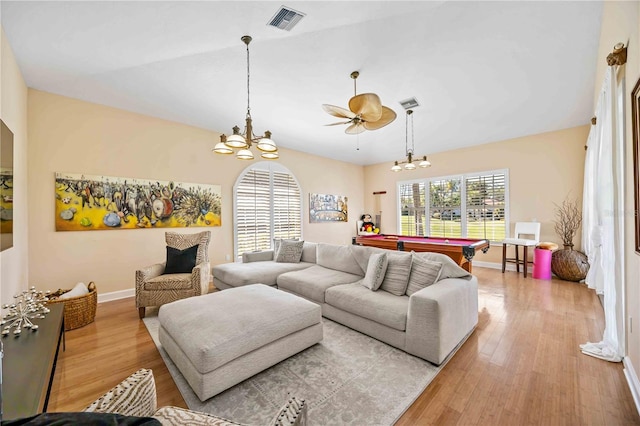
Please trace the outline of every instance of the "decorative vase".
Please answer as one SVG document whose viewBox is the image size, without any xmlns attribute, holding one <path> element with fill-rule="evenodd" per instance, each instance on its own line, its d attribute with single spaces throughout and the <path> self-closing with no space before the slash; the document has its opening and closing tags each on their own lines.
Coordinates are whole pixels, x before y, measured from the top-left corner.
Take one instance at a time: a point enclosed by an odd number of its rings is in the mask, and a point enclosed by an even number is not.
<svg viewBox="0 0 640 426">
<path fill-rule="evenodd" d="M 551 269 L 555 275 L 564 280 L 577 282 L 585 279 L 589 268 L 588 257 L 582 252 L 573 250 L 573 244 L 569 245 L 565 245 L 564 249 L 555 251 L 552 255 Z"/>
</svg>

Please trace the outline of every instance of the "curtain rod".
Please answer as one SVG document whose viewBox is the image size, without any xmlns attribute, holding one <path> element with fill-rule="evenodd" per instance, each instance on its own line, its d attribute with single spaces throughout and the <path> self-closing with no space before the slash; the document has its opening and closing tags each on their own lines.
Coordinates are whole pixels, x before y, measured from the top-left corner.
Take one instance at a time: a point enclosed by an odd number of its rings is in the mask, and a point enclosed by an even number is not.
<svg viewBox="0 0 640 426">
<path fill-rule="evenodd" d="M 618 42 L 613 48 L 613 52 L 608 55 L 606 59 L 609 66 L 613 66 L 617 65 L 620 66 L 626 64 L 627 60 L 627 49 L 622 42 Z"/>
</svg>

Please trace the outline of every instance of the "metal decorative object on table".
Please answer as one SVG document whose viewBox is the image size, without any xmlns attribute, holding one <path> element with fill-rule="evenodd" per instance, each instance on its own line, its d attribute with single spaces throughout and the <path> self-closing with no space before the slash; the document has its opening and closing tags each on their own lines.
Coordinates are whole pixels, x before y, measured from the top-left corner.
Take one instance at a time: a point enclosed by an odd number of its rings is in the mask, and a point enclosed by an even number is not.
<svg viewBox="0 0 640 426">
<path fill-rule="evenodd" d="M 10 305 L 6 304 L 1 307 L 4 309 L 8 309 L 8 313 L 2 317 L 0 324 L 3 328 L 1 333 L 3 337 L 9 334 L 14 327 L 13 335 L 20 335 L 23 328 L 27 328 L 33 331 L 37 331 L 39 327 L 30 320 L 35 319 L 44 318 L 46 314 L 51 310 L 45 306 L 45 302 L 48 301 L 48 296 L 50 292 L 37 291 L 34 286 L 20 294 L 14 296 L 16 303 Z"/>
</svg>

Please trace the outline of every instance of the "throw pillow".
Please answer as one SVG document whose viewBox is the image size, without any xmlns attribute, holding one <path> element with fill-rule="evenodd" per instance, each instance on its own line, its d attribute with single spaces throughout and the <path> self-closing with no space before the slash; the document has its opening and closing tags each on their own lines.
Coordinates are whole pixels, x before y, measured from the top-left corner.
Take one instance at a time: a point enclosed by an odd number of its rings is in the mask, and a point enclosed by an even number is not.
<svg viewBox="0 0 640 426">
<path fill-rule="evenodd" d="M 388 254 L 388 264 L 385 276 L 380 288 L 394 295 L 401 296 L 405 294 L 408 284 L 411 268 L 412 257 L 410 253 L 395 253 L 391 254 Z"/>
<path fill-rule="evenodd" d="M 191 234 L 183 234 L 171 232 L 165 232 L 165 238 L 167 246 L 177 249 L 183 250 L 198 244 L 198 250 L 196 260 L 196 265 L 205 262 L 209 262 L 208 251 L 208 247 L 211 235 L 211 231 L 203 231 L 203 232 Z"/>
<path fill-rule="evenodd" d="M 411 272 L 407 289 L 406 294 L 410 296 L 421 289 L 429 286 L 437 282 L 443 267 L 442 263 L 432 261 L 413 255 L 412 260 Z"/>
<path fill-rule="evenodd" d="M 60 299 L 66 299 L 74 297 L 82 296 L 89 293 L 89 290 L 86 284 L 85 284 L 79 281 L 74 288 L 60 296 Z"/>
<path fill-rule="evenodd" d="M 388 264 L 387 253 L 378 253 L 370 256 L 365 276 L 361 283 L 366 287 L 373 291 L 377 291 L 384 279 Z"/>
<path fill-rule="evenodd" d="M 299 263 L 303 252 L 304 241 L 297 241 L 283 240 L 280 242 L 280 246 L 277 252 L 275 261 L 282 263 Z"/>
<path fill-rule="evenodd" d="M 167 246 L 167 258 L 164 274 L 187 273 L 191 273 L 196 264 L 196 258 L 198 250 L 198 244 L 182 250 Z"/>
</svg>

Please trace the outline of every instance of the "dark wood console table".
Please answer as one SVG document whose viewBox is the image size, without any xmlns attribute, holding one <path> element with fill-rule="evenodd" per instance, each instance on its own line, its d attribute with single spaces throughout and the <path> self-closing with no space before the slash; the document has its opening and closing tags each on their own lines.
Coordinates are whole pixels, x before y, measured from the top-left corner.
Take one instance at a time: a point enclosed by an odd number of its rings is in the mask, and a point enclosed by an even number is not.
<svg viewBox="0 0 640 426">
<path fill-rule="evenodd" d="M 49 305 L 50 312 L 42 319 L 33 320 L 40 328 L 35 332 L 24 328 L 19 338 L 11 334 L 2 338 L 4 349 L 2 372 L 2 389 L 3 419 L 7 420 L 31 416 L 46 411 L 60 345 L 64 338 L 64 303 Z"/>
</svg>

